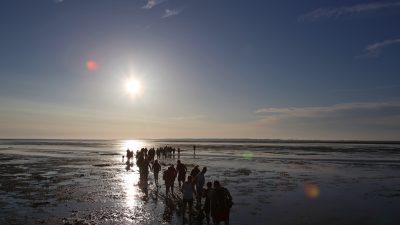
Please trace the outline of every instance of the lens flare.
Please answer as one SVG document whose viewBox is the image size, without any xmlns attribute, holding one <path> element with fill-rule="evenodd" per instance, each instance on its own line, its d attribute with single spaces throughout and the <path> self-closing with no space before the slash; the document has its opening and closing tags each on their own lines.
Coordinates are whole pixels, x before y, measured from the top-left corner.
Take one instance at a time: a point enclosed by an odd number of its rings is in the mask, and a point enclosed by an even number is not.
<svg viewBox="0 0 400 225">
<path fill-rule="evenodd" d="M 251 151 L 245 151 L 243 154 L 243 158 L 247 160 L 251 160 L 253 156 L 253 155 Z"/>
<path fill-rule="evenodd" d="M 320 190 L 317 184 L 315 183 L 306 183 L 304 187 L 304 192 L 306 196 L 307 197 L 311 199 L 314 199 L 318 197 L 320 193 Z"/>
<path fill-rule="evenodd" d="M 98 64 L 93 60 L 88 60 L 86 63 L 86 69 L 91 72 L 92 72 L 98 69 Z"/>
</svg>

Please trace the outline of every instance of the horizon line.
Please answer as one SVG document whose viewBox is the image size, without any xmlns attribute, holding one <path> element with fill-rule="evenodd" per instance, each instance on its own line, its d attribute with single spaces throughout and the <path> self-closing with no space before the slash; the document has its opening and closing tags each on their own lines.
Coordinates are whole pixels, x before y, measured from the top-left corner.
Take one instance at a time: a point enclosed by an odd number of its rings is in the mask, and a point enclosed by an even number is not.
<svg viewBox="0 0 400 225">
<path fill-rule="evenodd" d="M 246 141 L 254 143 L 362 143 L 366 144 L 383 143 L 389 143 L 400 144 L 400 140 L 368 140 L 346 139 L 282 139 L 256 138 L 142 138 L 122 139 L 113 138 L 109 139 L 95 138 L 37 138 L 0 138 L 1 141 L 8 140 L 38 140 L 62 140 L 71 141 L 75 140 L 86 141 L 111 141 L 134 140 L 146 140 L 162 142 L 216 142 L 246 142 Z"/>
</svg>

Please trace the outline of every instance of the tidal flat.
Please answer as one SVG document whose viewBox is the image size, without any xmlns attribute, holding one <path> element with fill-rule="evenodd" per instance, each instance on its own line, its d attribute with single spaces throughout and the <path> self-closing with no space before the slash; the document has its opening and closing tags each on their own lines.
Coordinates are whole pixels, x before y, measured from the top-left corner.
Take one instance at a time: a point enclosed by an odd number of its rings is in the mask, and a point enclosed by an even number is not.
<svg viewBox="0 0 400 225">
<path fill-rule="evenodd" d="M 0 224 L 178 224 L 182 224 L 182 211 L 181 196 L 175 181 L 175 195 L 165 195 L 165 187 L 161 177 L 159 188 L 155 185 L 152 173 L 145 185 L 139 182 L 139 173 L 135 164 L 130 168 L 121 160 L 126 148 L 155 147 L 168 145 L 182 148 L 181 161 L 187 165 L 189 171 L 196 165 L 207 166 L 206 182 L 217 180 L 232 193 L 234 204 L 231 210 L 230 224 L 237 225 L 269 224 L 274 225 L 328 224 L 398 225 L 400 221 L 400 144 L 288 143 L 236 143 L 145 141 L 87 141 L 61 140 L 53 141 L 1 140 L 0 148 Z M 176 164 L 177 156 L 174 158 L 161 160 L 163 170 L 171 163 Z M 205 220 L 195 220 L 194 224 L 205 224 Z M 193 157 L 193 145 L 196 145 L 196 158 Z"/>
</svg>

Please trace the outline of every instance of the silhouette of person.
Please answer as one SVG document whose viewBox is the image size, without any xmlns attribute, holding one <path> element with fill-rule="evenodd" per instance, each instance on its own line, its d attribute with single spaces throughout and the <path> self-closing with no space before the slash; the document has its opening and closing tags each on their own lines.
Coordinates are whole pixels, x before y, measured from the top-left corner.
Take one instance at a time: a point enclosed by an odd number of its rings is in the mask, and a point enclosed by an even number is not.
<svg viewBox="0 0 400 225">
<path fill-rule="evenodd" d="M 198 167 L 200 166 L 197 165 L 191 170 L 190 175 L 193 177 L 191 178 L 195 178 L 200 171 Z"/>
<path fill-rule="evenodd" d="M 202 171 L 201 172 L 197 174 L 195 181 L 196 181 L 196 190 L 197 194 L 196 199 L 196 206 L 199 207 L 201 206 L 201 202 L 203 191 L 203 187 L 205 183 L 205 176 L 204 176 L 207 170 L 207 167 L 203 167 Z"/>
<path fill-rule="evenodd" d="M 177 160 L 177 166 L 176 168 L 178 172 L 178 179 L 179 189 L 181 186 L 181 182 L 183 183 L 185 180 L 187 169 L 187 168 L 183 163 L 182 164 L 180 160 Z"/>
<path fill-rule="evenodd" d="M 156 153 L 157 159 L 159 159 L 161 154 L 161 149 L 159 148 L 157 148 Z"/>
<path fill-rule="evenodd" d="M 129 171 L 131 167 L 131 164 L 130 163 L 126 163 L 126 168 L 125 166 L 126 171 Z"/>
<path fill-rule="evenodd" d="M 183 194 L 183 209 L 182 214 L 183 224 L 185 219 L 186 207 L 188 204 L 189 208 L 189 222 L 191 225 L 193 210 L 193 195 L 196 193 L 194 187 L 191 176 L 188 176 L 187 181 L 182 184 L 182 186 L 181 190 Z"/>
<path fill-rule="evenodd" d="M 170 190 L 173 195 L 174 182 L 177 173 L 173 165 L 170 165 L 166 171 L 164 171 L 163 178 L 165 181 L 166 190 L 166 194 L 168 194 Z"/>
<path fill-rule="evenodd" d="M 211 200 L 211 213 L 213 220 L 213 224 L 215 225 L 219 225 L 221 221 L 224 221 L 225 225 L 229 225 L 229 220 L 230 208 L 233 206 L 232 197 L 228 190 L 220 185 L 219 181 L 214 181 L 214 190 L 212 191 Z"/>
<path fill-rule="evenodd" d="M 127 163 L 130 163 L 130 151 L 128 148 L 126 151 Z"/>
<path fill-rule="evenodd" d="M 156 186 L 158 186 L 158 175 L 161 170 L 161 166 L 158 162 L 158 160 L 155 160 L 154 165 L 153 163 L 153 168 L 154 178 Z"/>
<path fill-rule="evenodd" d="M 211 195 L 213 190 L 212 187 L 212 182 L 207 182 L 207 189 L 205 189 L 203 193 L 203 197 L 205 198 L 204 207 L 203 205 L 203 210 L 205 214 L 207 225 L 210 225 L 210 220 L 211 202 Z"/>
</svg>

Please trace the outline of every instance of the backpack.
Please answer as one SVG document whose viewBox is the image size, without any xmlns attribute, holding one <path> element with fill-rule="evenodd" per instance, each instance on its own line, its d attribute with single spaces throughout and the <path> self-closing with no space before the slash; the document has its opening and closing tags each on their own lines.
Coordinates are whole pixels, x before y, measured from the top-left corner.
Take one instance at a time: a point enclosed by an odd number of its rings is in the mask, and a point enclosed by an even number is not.
<svg viewBox="0 0 400 225">
<path fill-rule="evenodd" d="M 229 191 L 225 188 L 223 188 L 223 187 L 218 190 L 217 191 L 216 189 L 218 198 L 217 196 L 219 202 L 219 206 L 223 209 L 230 209 L 233 205 L 234 204 L 231 198 Z"/>
</svg>

